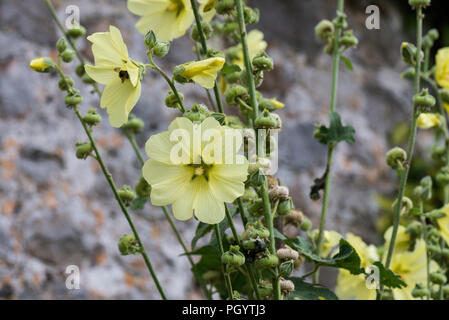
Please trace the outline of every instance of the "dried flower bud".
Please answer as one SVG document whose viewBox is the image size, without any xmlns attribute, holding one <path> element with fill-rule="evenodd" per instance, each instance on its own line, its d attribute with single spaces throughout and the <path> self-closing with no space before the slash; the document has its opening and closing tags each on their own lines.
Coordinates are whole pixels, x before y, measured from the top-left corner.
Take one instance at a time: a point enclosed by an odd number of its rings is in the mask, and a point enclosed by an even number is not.
<svg viewBox="0 0 449 320">
<path fill-rule="evenodd" d="M 299 258 L 299 253 L 288 246 L 286 245 L 284 245 L 284 247 L 277 250 L 276 254 L 281 261 L 284 260 L 295 260 Z"/>
<path fill-rule="evenodd" d="M 289 190 L 287 187 L 283 186 L 277 186 L 269 191 L 269 197 L 271 201 L 282 200 L 288 200 L 289 198 Z"/>
<path fill-rule="evenodd" d="M 289 214 L 284 217 L 284 224 L 287 225 L 291 225 L 297 228 L 300 226 L 304 218 L 304 214 L 300 210 L 292 209 Z"/>
<path fill-rule="evenodd" d="M 289 293 L 294 291 L 295 287 L 293 282 L 290 280 L 286 280 L 282 278 L 280 280 L 280 287 L 283 294 L 285 295 L 289 294 Z"/>
</svg>

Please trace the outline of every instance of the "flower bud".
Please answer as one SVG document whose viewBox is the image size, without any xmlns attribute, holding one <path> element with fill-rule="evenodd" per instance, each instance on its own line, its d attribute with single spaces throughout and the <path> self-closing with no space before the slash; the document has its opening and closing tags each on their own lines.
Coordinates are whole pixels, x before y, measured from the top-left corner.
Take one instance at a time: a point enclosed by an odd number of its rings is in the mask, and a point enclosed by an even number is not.
<svg viewBox="0 0 449 320">
<path fill-rule="evenodd" d="M 156 56 L 161 58 L 168 54 L 168 53 L 170 49 L 170 42 L 166 42 L 158 41 L 154 47 L 152 51 L 152 53 Z"/>
<path fill-rule="evenodd" d="M 242 201 L 245 202 L 256 201 L 254 200 L 258 199 L 258 195 L 256 191 L 252 188 L 248 187 L 249 188 L 246 188 L 242 197 Z"/>
<path fill-rule="evenodd" d="M 423 89 L 421 92 L 421 93 L 415 95 L 414 98 L 414 104 L 415 106 L 425 108 L 429 108 L 433 107 L 436 103 L 436 99 L 430 94 L 429 93 L 427 89 Z"/>
<path fill-rule="evenodd" d="M 148 183 L 144 177 L 140 177 L 140 178 L 135 187 L 135 190 L 138 197 L 142 198 L 146 198 L 150 197 L 151 193 L 151 187 Z"/>
<path fill-rule="evenodd" d="M 282 278 L 280 280 L 280 287 L 283 294 L 285 295 L 289 294 L 289 293 L 294 291 L 295 287 L 293 282 L 290 280 L 286 280 Z"/>
<path fill-rule="evenodd" d="M 245 257 L 241 251 L 240 253 L 239 246 L 232 246 L 231 244 L 229 251 L 228 251 L 224 253 L 223 254 L 221 258 L 222 263 L 232 268 L 237 268 L 244 264 L 245 262 Z"/>
<path fill-rule="evenodd" d="M 416 60 L 417 50 L 416 46 L 412 44 L 407 42 L 403 42 L 401 45 L 401 52 L 402 58 L 404 62 L 413 66 L 416 64 Z M 421 50 L 420 55 L 420 59 L 424 58 L 424 54 Z"/>
<path fill-rule="evenodd" d="M 430 278 L 431 282 L 438 285 L 442 285 L 446 283 L 447 282 L 447 278 L 443 273 L 437 272 L 433 272 L 431 273 L 430 274 Z"/>
<path fill-rule="evenodd" d="M 438 40 L 439 36 L 439 31 L 437 29 L 433 28 L 428 31 L 428 36 L 434 41 Z"/>
<path fill-rule="evenodd" d="M 442 167 L 436 176 L 436 180 L 439 184 L 444 186 L 449 184 L 449 167 L 447 166 L 443 167 Z"/>
<path fill-rule="evenodd" d="M 224 94 L 226 102 L 229 105 L 237 105 L 239 104 L 238 99 L 244 100 L 245 101 L 248 97 L 248 91 L 245 87 L 236 84 L 229 87 Z"/>
<path fill-rule="evenodd" d="M 449 104 L 449 89 L 444 88 L 439 90 L 439 93 L 443 102 L 443 103 L 448 104 Z"/>
<path fill-rule="evenodd" d="M 420 8 L 424 8 L 430 5 L 431 4 L 431 0 L 409 0 L 409 4 L 413 9 Z"/>
<path fill-rule="evenodd" d="M 47 57 L 39 57 L 41 58 L 36 58 L 30 61 L 29 67 L 33 70 L 39 72 L 43 73 L 47 73 L 52 71 L 55 65 L 52 59 Z"/>
<path fill-rule="evenodd" d="M 300 229 L 303 231 L 307 231 L 311 229 L 312 225 L 312 224 L 311 220 L 306 217 L 304 217 L 302 223 L 301 221 Z"/>
<path fill-rule="evenodd" d="M 263 202 L 262 199 L 257 199 L 248 206 L 248 212 L 252 217 L 256 217 L 261 215 L 263 206 Z"/>
<path fill-rule="evenodd" d="M 411 293 L 414 298 L 423 298 L 428 296 L 429 294 L 429 293 L 428 289 L 416 286 L 412 291 L 412 293 Z"/>
<path fill-rule="evenodd" d="M 447 259 L 449 259 L 449 249 L 445 248 L 443 249 L 442 250 L 442 255 Z"/>
<path fill-rule="evenodd" d="M 131 132 L 135 134 L 137 134 L 141 132 L 144 126 L 144 122 L 142 119 L 138 118 L 132 114 L 130 114 L 129 117 L 128 122 L 123 125 L 122 128 Z"/>
<path fill-rule="evenodd" d="M 422 233 L 424 228 L 423 224 L 417 221 L 413 221 L 407 226 L 406 233 L 410 234 L 415 237 L 419 237 Z"/>
<path fill-rule="evenodd" d="M 179 106 L 179 101 L 176 95 L 173 91 L 169 90 L 167 94 L 165 100 L 165 105 L 170 108 L 178 108 Z M 184 97 L 182 93 L 178 93 L 179 97 L 180 97 L 181 101 L 184 101 Z"/>
<path fill-rule="evenodd" d="M 272 118 L 270 113 L 268 110 L 264 110 L 261 115 L 257 117 L 254 123 L 254 127 L 258 129 L 268 129 L 275 128 L 276 126 L 276 120 Z"/>
<path fill-rule="evenodd" d="M 85 159 L 90 155 L 93 150 L 92 146 L 90 142 L 86 142 L 84 143 L 78 143 L 74 146 L 76 146 L 76 157 L 79 159 Z"/>
<path fill-rule="evenodd" d="M 258 221 L 257 221 L 253 223 L 248 223 L 245 228 L 245 231 L 241 234 L 242 239 L 254 239 L 259 238 L 263 239 L 265 238 L 269 238 L 270 234 L 269 230 L 263 226 L 259 219 Z"/>
<path fill-rule="evenodd" d="M 283 186 L 277 186 L 269 191 L 269 197 L 271 201 L 282 200 L 288 200 L 289 198 L 289 190 L 287 187 Z"/>
<path fill-rule="evenodd" d="M 226 22 L 223 27 L 223 34 L 227 35 L 232 34 L 232 33 L 237 31 L 239 27 L 239 26 L 237 22 Z"/>
<path fill-rule="evenodd" d="M 256 261 L 255 263 L 257 268 L 263 269 L 268 268 L 272 268 L 276 267 L 279 263 L 279 258 L 275 255 L 269 254 L 257 260 Z"/>
<path fill-rule="evenodd" d="M 58 83 L 60 90 L 65 91 L 72 87 L 74 83 L 73 79 L 69 76 L 65 76 L 64 79 L 60 79 Z"/>
<path fill-rule="evenodd" d="M 433 254 L 437 255 L 442 253 L 442 251 L 440 247 L 436 245 L 428 244 L 427 246 L 427 250 L 432 254 Z"/>
<path fill-rule="evenodd" d="M 60 54 L 61 53 L 64 52 L 67 48 L 67 43 L 65 39 L 66 38 L 60 38 L 57 42 L 56 44 L 56 48 Z"/>
<path fill-rule="evenodd" d="M 293 207 L 292 200 L 290 196 L 287 200 L 283 200 L 279 202 L 276 213 L 281 216 L 282 216 L 286 215 L 290 213 Z"/>
<path fill-rule="evenodd" d="M 277 250 L 276 254 L 281 261 L 284 260 L 294 260 L 298 259 L 299 255 L 299 253 L 288 246 L 286 245 L 284 245 L 284 247 Z"/>
<path fill-rule="evenodd" d="M 219 50 L 211 48 L 208 48 L 207 52 L 206 53 L 206 58 L 212 58 L 216 57 L 225 58 L 225 53 Z"/>
<path fill-rule="evenodd" d="M 83 118 L 83 121 L 90 126 L 94 126 L 100 123 L 102 119 L 100 114 L 98 114 L 96 110 L 94 108 L 90 108 L 87 113 Z"/>
<path fill-rule="evenodd" d="M 331 21 L 327 20 L 323 20 L 319 22 L 319 23 L 315 28 L 315 33 L 318 39 L 325 41 L 326 41 L 332 38 L 334 33 L 334 25 Z"/>
<path fill-rule="evenodd" d="M 404 164 L 407 159 L 407 155 L 406 151 L 399 147 L 396 147 L 387 152 L 386 157 L 386 163 L 392 168 L 396 170 L 398 169 L 402 169 Z"/>
<path fill-rule="evenodd" d="M 68 63 L 74 60 L 75 54 L 73 50 L 68 49 L 66 50 L 60 54 L 63 61 L 67 63 Z"/>
<path fill-rule="evenodd" d="M 70 38 L 76 39 L 81 36 L 83 36 L 86 32 L 85 28 L 84 27 L 79 25 L 78 27 L 74 27 L 67 30 L 67 36 L 72 37 Z"/>
<path fill-rule="evenodd" d="M 299 270 L 302 265 L 304 261 L 303 257 L 300 254 L 298 258 L 298 260 L 297 258 L 294 262 L 294 266 L 295 270 Z"/>
<path fill-rule="evenodd" d="M 134 235 L 130 234 L 125 234 L 119 239 L 118 246 L 119 252 L 123 255 L 131 255 L 136 254 L 140 252 L 140 249 L 137 241 Z"/>
<path fill-rule="evenodd" d="M 340 45 L 345 47 L 347 48 L 352 47 L 356 47 L 358 44 L 358 40 L 354 35 L 353 30 L 348 30 L 347 32 L 346 30 L 340 40 Z"/>
<path fill-rule="evenodd" d="M 244 20 L 245 24 L 249 25 L 250 24 L 255 24 L 259 22 L 260 14 L 259 9 L 257 8 L 251 8 L 247 6 L 245 6 L 243 10 L 244 16 Z"/>
<path fill-rule="evenodd" d="M 252 65 L 253 63 L 254 70 L 269 71 L 273 69 L 273 59 L 266 54 L 266 52 L 263 52 L 263 53 L 253 58 Z"/>
<path fill-rule="evenodd" d="M 206 39 L 206 40 L 210 39 L 212 32 L 212 27 L 208 22 L 202 21 L 201 23 L 201 27 L 203 31 L 204 36 Z M 196 24 L 194 24 L 191 29 L 191 31 L 190 36 L 192 40 L 196 42 L 200 42 L 201 41 L 200 34 L 198 28 Z"/>
<path fill-rule="evenodd" d="M 131 187 L 126 185 L 117 191 L 120 198 L 127 207 L 136 197 L 136 195 L 135 191 L 130 188 Z"/>
<path fill-rule="evenodd" d="M 144 39 L 144 43 L 146 47 L 147 47 L 149 51 L 153 51 L 152 50 L 156 44 L 158 40 L 157 39 L 156 35 L 153 30 L 151 30 L 145 35 Z"/>
<path fill-rule="evenodd" d="M 422 44 L 423 48 L 429 48 L 429 50 L 432 46 L 433 48 L 434 42 L 434 41 L 429 35 L 425 35 L 427 36 L 424 36 L 422 40 Z"/>
<path fill-rule="evenodd" d="M 82 96 L 80 94 L 76 93 L 69 93 L 65 96 L 64 100 L 67 106 L 72 107 L 80 104 L 83 100 Z"/>
<path fill-rule="evenodd" d="M 402 73 L 401 73 L 400 77 L 404 79 L 410 80 L 414 80 L 416 72 L 415 73 L 415 68 L 411 67 L 409 67 Z"/>
<path fill-rule="evenodd" d="M 188 81 L 190 80 L 181 75 L 181 73 L 185 70 L 184 65 L 176 65 L 173 71 L 173 77 L 177 82 L 182 84 L 190 82 Z"/>
<path fill-rule="evenodd" d="M 281 129 L 282 127 L 282 120 L 279 115 L 275 113 L 271 113 L 271 117 L 276 121 L 276 124 L 275 129 Z"/>
<path fill-rule="evenodd" d="M 233 11 L 235 7 L 235 3 L 234 0 L 219 0 L 215 7 L 216 12 L 221 15 L 224 15 L 229 14 Z"/>
<path fill-rule="evenodd" d="M 282 262 L 279 267 L 279 274 L 282 276 L 290 276 L 294 270 L 294 260 L 289 260 Z"/>
<path fill-rule="evenodd" d="M 264 79 L 264 75 L 263 71 L 259 70 L 254 70 L 253 73 L 254 83 L 256 88 L 260 87 L 262 84 Z M 247 87 L 249 87 L 248 77 L 247 70 L 245 69 L 241 71 L 240 76 L 240 80 L 241 84 Z"/>
<path fill-rule="evenodd" d="M 297 228 L 300 226 L 304 218 L 304 214 L 300 210 L 292 209 L 289 214 L 284 217 L 284 224 L 287 225 L 291 225 Z"/>
<path fill-rule="evenodd" d="M 401 211 L 401 215 L 406 214 L 412 209 L 413 209 L 413 203 L 411 199 L 407 197 L 404 196 L 402 199 Z M 393 202 L 392 206 L 392 210 L 395 211 L 397 206 L 398 199 L 397 199 Z"/>
<path fill-rule="evenodd" d="M 85 73 L 85 69 L 83 64 L 78 65 L 75 69 L 75 73 L 80 77 L 82 77 Z"/>
<path fill-rule="evenodd" d="M 193 122 L 201 122 L 207 118 L 208 116 L 208 111 L 207 107 L 203 104 L 194 104 L 191 109 L 184 112 L 183 116 L 189 119 Z"/>
</svg>

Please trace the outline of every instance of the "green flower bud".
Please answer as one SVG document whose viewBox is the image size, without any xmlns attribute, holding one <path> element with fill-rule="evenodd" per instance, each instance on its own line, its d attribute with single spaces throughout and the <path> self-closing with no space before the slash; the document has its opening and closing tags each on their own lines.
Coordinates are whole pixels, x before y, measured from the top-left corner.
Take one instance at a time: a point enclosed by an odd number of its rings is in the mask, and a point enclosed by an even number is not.
<svg viewBox="0 0 449 320">
<path fill-rule="evenodd" d="M 449 89 L 443 88 L 445 89 L 440 89 L 439 92 L 440 95 L 443 102 L 443 103 L 448 104 L 449 104 Z"/>
<path fill-rule="evenodd" d="M 207 118 L 208 116 L 208 111 L 207 107 L 203 104 L 194 104 L 191 109 L 184 112 L 183 116 L 189 119 L 193 122 L 201 122 Z"/>
<path fill-rule="evenodd" d="M 411 199 L 407 197 L 404 196 L 402 199 L 401 214 L 407 214 L 412 208 L 413 210 L 413 203 Z M 392 206 L 392 210 L 395 211 L 396 209 L 398 199 L 397 199 L 393 202 Z"/>
<path fill-rule="evenodd" d="M 138 197 L 142 198 L 146 198 L 150 197 L 151 191 L 151 187 L 148 183 L 144 177 L 140 177 L 140 178 L 135 187 L 135 190 Z"/>
<path fill-rule="evenodd" d="M 205 36 L 206 40 L 210 39 L 210 38 L 212 34 L 212 27 L 208 22 L 202 21 L 201 24 L 204 36 Z M 191 29 L 191 31 L 190 36 L 192 40 L 196 42 L 200 42 L 201 40 L 200 34 L 198 30 L 198 28 L 196 24 L 194 24 Z"/>
<path fill-rule="evenodd" d="M 144 43 L 145 45 L 148 49 L 151 52 L 154 47 L 158 41 L 156 35 L 153 30 L 151 30 L 145 35 L 144 39 Z"/>
<path fill-rule="evenodd" d="M 300 229 L 303 231 L 307 231 L 311 229 L 312 225 L 312 223 L 310 219 L 306 217 L 304 217 L 303 220 L 300 225 Z"/>
<path fill-rule="evenodd" d="M 290 197 L 286 200 L 283 200 L 279 202 L 278 206 L 277 211 L 276 211 L 278 215 L 283 216 L 289 214 L 293 208 L 292 200 Z"/>
<path fill-rule="evenodd" d="M 101 123 L 102 118 L 100 114 L 98 114 L 96 110 L 94 108 L 90 108 L 87 113 L 83 118 L 83 121 L 90 126 L 94 126 L 100 123 Z"/>
<path fill-rule="evenodd" d="M 443 164 L 445 163 L 446 153 L 446 148 L 441 146 L 435 145 L 434 145 L 431 150 L 431 156 L 433 160 Z"/>
<path fill-rule="evenodd" d="M 434 43 L 434 40 L 428 35 L 427 35 L 423 37 L 422 42 L 423 48 L 429 48 L 433 47 Z"/>
<path fill-rule="evenodd" d="M 281 129 L 282 127 L 282 120 L 279 115 L 275 113 L 271 113 L 271 117 L 275 120 L 276 124 L 277 125 L 273 128 L 276 129 Z"/>
<path fill-rule="evenodd" d="M 434 41 L 438 40 L 439 36 L 439 31 L 437 29 L 433 28 L 429 30 L 427 35 Z"/>
<path fill-rule="evenodd" d="M 268 268 L 272 268 L 276 267 L 279 263 L 279 258 L 275 255 L 269 254 L 265 256 L 257 260 L 256 260 L 255 264 L 257 268 L 263 269 Z"/>
<path fill-rule="evenodd" d="M 214 33 L 219 35 L 223 34 L 224 23 L 220 21 L 214 20 L 215 21 L 211 21 L 211 25 Z"/>
<path fill-rule="evenodd" d="M 448 166 L 444 166 L 446 167 L 441 168 L 439 172 L 438 172 L 436 176 L 436 180 L 439 184 L 444 186 L 449 184 L 449 168 Z"/>
<path fill-rule="evenodd" d="M 237 71 L 235 72 L 229 73 L 225 75 L 224 74 L 224 79 L 225 79 L 227 83 L 232 84 L 237 83 L 240 79 L 240 77 L 241 71 Z"/>
<path fill-rule="evenodd" d="M 224 24 L 223 29 L 223 34 L 228 35 L 233 33 L 237 31 L 239 27 L 238 23 L 236 22 L 228 22 Z"/>
<path fill-rule="evenodd" d="M 264 74 L 263 71 L 259 70 L 254 70 L 254 75 L 253 73 L 255 86 L 257 88 L 261 86 L 263 82 L 264 78 Z M 246 69 L 245 69 L 241 71 L 240 76 L 240 81 L 244 86 L 249 87 L 248 76 Z"/>
<path fill-rule="evenodd" d="M 219 0 L 215 7 L 216 12 L 221 15 L 231 14 L 235 7 L 235 3 L 234 0 Z"/>
<path fill-rule="evenodd" d="M 407 155 L 406 151 L 399 147 L 395 147 L 387 152 L 386 157 L 386 162 L 391 168 L 396 170 L 398 169 L 402 169 L 404 164 L 407 159 Z"/>
<path fill-rule="evenodd" d="M 415 68 L 411 67 L 410 67 L 407 69 L 402 73 L 401 73 L 400 77 L 404 79 L 410 80 L 414 80 L 415 76 Z"/>
<path fill-rule="evenodd" d="M 75 39 L 79 37 L 84 35 L 86 32 L 85 28 L 83 26 L 79 26 L 77 27 L 71 28 L 67 30 L 67 36 L 68 36 Z"/>
<path fill-rule="evenodd" d="M 75 54 L 73 50 L 68 49 L 61 53 L 61 57 L 64 62 L 68 63 L 74 60 Z"/>
<path fill-rule="evenodd" d="M 436 99 L 430 94 L 429 93 L 427 89 L 423 89 L 421 92 L 421 93 L 415 95 L 414 98 L 414 104 L 415 106 L 425 108 L 429 108 L 433 107 L 436 103 Z"/>
<path fill-rule="evenodd" d="M 255 24 L 259 22 L 260 14 L 259 9 L 257 8 L 251 8 L 247 6 L 245 6 L 243 10 L 245 24 L 249 25 L 250 24 Z"/>
<path fill-rule="evenodd" d="M 179 106 L 179 102 L 178 98 L 174 92 L 170 90 L 170 92 L 169 90 L 165 99 L 165 105 L 170 108 L 178 108 Z M 182 93 L 178 93 L 179 97 L 183 103 L 184 100 L 184 97 Z"/>
<path fill-rule="evenodd" d="M 290 276 L 294 270 L 294 260 L 289 260 L 281 263 L 279 267 L 279 272 L 281 276 Z"/>
<path fill-rule="evenodd" d="M 289 294 L 289 293 L 294 291 L 295 287 L 293 282 L 290 280 L 286 280 L 282 278 L 280 280 L 280 287 L 283 294 L 285 295 Z"/>
<path fill-rule="evenodd" d="M 318 39 L 323 40 L 321 41 L 326 41 L 332 38 L 334 34 L 334 29 L 335 31 L 334 25 L 331 21 L 327 20 L 323 20 L 319 22 L 319 23 L 315 28 L 315 33 Z"/>
<path fill-rule="evenodd" d="M 221 258 L 222 263 L 232 268 L 237 268 L 244 264 L 245 262 L 245 257 L 243 253 L 239 251 L 239 246 L 232 246 L 231 244 L 229 251 L 228 251 L 224 253 L 223 254 Z"/>
<path fill-rule="evenodd" d="M 74 146 L 76 146 L 76 157 L 79 159 L 85 159 L 90 155 L 93 150 L 92 146 L 90 142 L 86 142 L 84 143 L 78 143 Z"/>
<path fill-rule="evenodd" d="M 126 206 L 130 204 L 136 197 L 136 192 L 130 188 L 131 187 L 126 185 L 117 191 L 120 198 Z"/>
<path fill-rule="evenodd" d="M 259 219 L 258 221 L 257 221 L 253 223 L 248 223 L 245 228 L 245 231 L 241 234 L 242 239 L 254 239 L 259 238 L 263 239 L 265 238 L 269 238 L 270 234 L 269 230 L 263 226 Z"/>
<path fill-rule="evenodd" d="M 206 55 L 206 58 L 210 58 L 217 57 L 225 58 L 225 53 L 219 50 L 211 48 L 208 48 Z"/>
<path fill-rule="evenodd" d="M 407 42 L 403 42 L 401 45 L 401 54 L 404 62 L 413 66 L 416 64 L 416 60 L 417 50 L 416 46 L 412 44 Z M 420 55 L 420 59 L 424 58 L 424 54 L 421 50 Z"/>
<path fill-rule="evenodd" d="M 423 224 L 417 221 L 413 221 L 407 226 L 406 233 L 410 234 L 414 237 L 420 237 L 420 236 L 424 230 L 424 228 Z"/>
<path fill-rule="evenodd" d="M 442 251 L 440 247 L 436 245 L 428 244 L 427 246 L 427 250 L 432 254 L 437 255 L 442 253 Z"/>
<path fill-rule="evenodd" d="M 442 250 L 442 255 L 447 259 L 449 259 L 449 249 L 445 248 L 443 249 Z"/>
<path fill-rule="evenodd" d="M 140 249 L 137 241 L 134 235 L 130 234 L 125 234 L 119 239 L 118 246 L 119 252 L 123 255 L 131 255 L 140 253 Z"/>
<path fill-rule="evenodd" d="M 258 129 L 268 129 L 275 128 L 276 126 L 276 120 L 272 118 L 270 113 L 268 110 L 264 110 L 260 116 L 258 116 L 254 122 L 254 127 Z"/>
<path fill-rule="evenodd" d="M 93 84 L 97 82 L 96 81 L 90 77 L 87 73 L 85 73 L 82 75 L 82 79 L 83 83 L 89 84 Z"/>
<path fill-rule="evenodd" d="M 64 100 L 67 106 L 72 107 L 80 104 L 83 100 L 82 96 L 80 94 L 76 93 L 69 93 L 65 96 Z"/>
<path fill-rule="evenodd" d="M 177 65 L 179 66 L 175 66 L 173 72 L 173 78 L 179 83 L 184 84 L 189 82 L 189 79 L 188 79 L 181 75 L 181 74 L 184 70 L 184 66 L 182 65 Z"/>
<path fill-rule="evenodd" d="M 254 200 L 258 199 L 258 195 L 256 191 L 252 188 L 248 187 L 249 188 L 246 188 L 242 197 L 242 201 L 245 202 L 256 201 Z"/>
<path fill-rule="evenodd" d="M 354 35 L 353 30 L 348 30 L 347 32 L 346 30 L 340 40 L 340 45 L 348 48 L 351 47 L 356 47 L 358 44 L 358 40 Z"/>
<path fill-rule="evenodd" d="M 75 70 L 76 74 L 80 77 L 82 77 L 85 73 L 85 69 L 83 64 L 81 64 L 77 66 Z"/>
<path fill-rule="evenodd" d="M 254 66 L 254 70 L 269 71 L 273 69 L 273 59 L 270 57 L 264 52 L 263 53 L 255 57 L 254 58 L 252 62 L 253 66 Z"/>
<path fill-rule="evenodd" d="M 409 0 L 409 4 L 412 8 L 416 9 L 417 8 L 424 8 L 430 5 L 431 4 L 431 0 Z"/>
<path fill-rule="evenodd" d="M 412 292 L 412 296 L 415 298 L 423 298 L 428 296 L 429 294 L 429 293 L 428 289 L 416 286 L 413 290 Z"/>
<path fill-rule="evenodd" d="M 287 227 L 287 225 L 291 225 L 297 228 L 299 227 L 302 222 L 304 218 L 304 215 L 302 211 L 293 209 L 289 214 L 284 217 L 284 223 Z"/>
<path fill-rule="evenodd" d="M 227 118 L 223 113 L 213 112 L 209 114 L 211 115 L 210 116 L 217 120 L 222 126 L 227 125 Z"/>
<path fill-rule="evenodd" d="M 72 87 L 74 83 L 73 79 L 69 76 L 65 76 L 64 79 L 60 79 L 58 83 L 60 90 L 65 91 Z"/>
<path fill-rule="evenodd" d="M 57 42 L 56 44 L 56 48 L 60 54 L 61 53 L 64 52 L 67 48 L 67 43 L 65 39 L 66 38 L 60 38 Z"/>
<path fill-rule="evenodd" d="M 334 26 L 342 29 L 346 29 L 348 26 L 348 24 L 346 18 L 346 14 L 340 11 L 337 11 L 337 16 L 333 21 Z"/>
<path fill-rule="evenodd" d="M 158 41 L 154 47 L 152 51 L 154 55 L 161 58 L 168 54 L 168 53 L 170 49 L 170 44 L 171 43 L 167 42 Z"/>
<path fill-rule="evenodd" d="M 122 128 L 131 132 L 135 134 L 141 133 L 144 126 L 144 122 L 142 119 L 138 118 L 132 114 L 130 114 L 129 117 L 128 122 L 123 125 Z"/>
<path fill-rule="evenodd" d="M 245 101 L 248 97 L 248 91 L 245 87 L 236 84 L 229 87 L 224 94 L 226 102 L 229 105 L 237 105 L 239 104 L 238 99 L 244 100 Z"/>
<path fill-rule="evenodd" d="M 447 281 L 447 277 L 442 273 L 437 272 L 433 272 L 431 273 L 430 274 L 430 278 L 431 282 L 435 284 L 442 285 L 446 283 Z"/>
</svg>

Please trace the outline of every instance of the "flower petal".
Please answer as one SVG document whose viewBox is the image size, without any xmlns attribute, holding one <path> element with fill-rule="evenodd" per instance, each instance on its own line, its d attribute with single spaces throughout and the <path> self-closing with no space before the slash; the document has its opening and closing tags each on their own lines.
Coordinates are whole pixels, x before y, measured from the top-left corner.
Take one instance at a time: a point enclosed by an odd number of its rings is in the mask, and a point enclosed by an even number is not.
<svg viewBox="0 0 449 320">
<path fill-rule="evenodd" d="M 202 176 L 195 179 L 197 179 L 202 183 L 198 184 L 198 189 L 196 193 L 196 198 L 194 204 L 194 209 L 195 215 L 201 222 L 209 224 L 215 224 L 219 223 L 224 219 L 225 215 L 224 206 L 224 202 L 219 200 L 215 198 L 209 187 L 207 182 Z"/>
<path fill-rule="evenodd" d="M 99 83 L 107 85 L 108 84 L 119 77 L 117 72 L 112 69 L 113 68 L 100 66 L 85 65 L 85 70 L 88 75 L 94 80 Z"/>
</svg>

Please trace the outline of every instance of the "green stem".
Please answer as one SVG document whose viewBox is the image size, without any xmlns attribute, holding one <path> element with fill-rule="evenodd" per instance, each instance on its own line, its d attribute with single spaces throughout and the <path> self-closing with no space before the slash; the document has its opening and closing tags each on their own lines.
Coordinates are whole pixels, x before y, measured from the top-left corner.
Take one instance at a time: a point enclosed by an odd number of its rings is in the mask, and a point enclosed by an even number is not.
<svg viewBox="0 0 449 320">
<path fill-rule="evenodd" d="M 242 221 L 244 227 L 246 227 L 247 222 L 248 224 L 248 219 L 247 219 L 244 207 L 243 202 L 240 196 L 237 200 L 237 203 L 239 208 L 240 214 Z"/>
<path fill-rule="evenodd" d="M 327 172 L 323 196 L 323 200 L 320 221 L 319 234 L 317 244 L 317 255 L 321 255 L 324 234 L 325 222 L 327 213 L 330 190 L 332 173 L 333 154 L 334 154 L 335 145 L 329 145 L 328 149 L 327 166 L 326 164 Z M 335 28 L 334 41 L 333 61 L 332 80 L 331 95 L 330 112 L 334 112 L 336 108 L 338 90 L 339 68 L 341 53 L 339 48 L 339 44 L 342 30 L 343 29 L 339 26 Z M 344 6 L 344 0 L 338 0 L 337 12 L 343 12 Z M 313 276 L 313 282 L 317 283 L 319 279 L 319 271 L 317 270 Z"/>
<path fill-rule="evenodd" d="M 131 133 L 127 130 L 126 129 L 122 129 L 123 132 L 130 142 L 131 145 L 135 153 L 138 158 L 141 165 L 145 164 L 143 163 L 145 162 L 135 139 L 135 134 Z"/>
<path fill-rule="evenodd" d="M 406 168 L 401 173 L 399 192 L 397 199 L 397 204 L 395 209 L 393 225 L 393 229 L 388 250 L 385 267 L 389 268 L 393 254 L 399 226 L 400 214 L 402 206 L 402 202 L 407 181 L 407 180 L 411 165 L 411 161 L 413 156 L 417 130 L 417 120 L 419 112 L 417 106 L 413 106 L 413 114 L 411 124 L 411 128 L 407 152 L 408 158 Z M 420 53 L 422 49 L 422 8 L 417 8 L 417 53 L 415 70 L 414 93 L 415 95 L 419 93 L 420 87 L 421 62 Z"/>
<path fill-rule="evenodd" d="M 233 296 L 232 283 L 229 275 L 226 270 L 226 266 L 222 263 L 221 264 L 222 272 L 225 280 L 225 284 L 228 292 L 229 299 L 233 300 Z M 222 240 L 219 224 L 215 224 L 214 227 L 218 245 L 219 246 L 220 258 L 224 253 L 223 245 Z"/>
<path fill-rule="evenodd" d="M 202 47 L 203 53 L 203 54 L 207 54 L 208 48 L 205 35 L 202 27 L 201 20 L 201 19 L 196 1 L 197 0 L 190 0 L 195 19 L 196 24 L 200 38 L 200 42 Z M 223 105 L 221 99 L 220 93 L 218 87 L 218 78 L 215 82 L 214 87 L 214 92 L 219 113 L 223 113 Z"/>
<path fill-rule="evenodd" d="M 270 233 L 270 243 L 269 250 L 271 254 L 275 255 L 276 253 L 275 240 L 274 233 L 273 216 L 271 210 L 271 206 L 268 194 L 268 185 L 267 180 L 265 175 L 262 187 L 262 193 L 265 217 L 265 222 Z M 279 279 L 277 269 L 276 271 L 276 276 L 274 276 L 272 281 L 274 298 L 277 300 L 283 300 L 281 295 Z"/>
<path fill-rule="evenodd" d="M 428 291 L 427 300 L 431 300 L 431 294 L 430 273 L 430 262 L 431 256 L 430 258 L 430 253 L 428 250 L 428 244 L 427 229 L 426 220 L 424 216 L 421 216 L 421 222 L 424 228 L 423 234 L 423 238 L 425 242 L 426 246 L 426 279 L 427 287 Z M 424 212 L 423 202 L 421 198 L 419 201 L 419 205 L 420 213 L 423 214 Z"/>
</svg>

